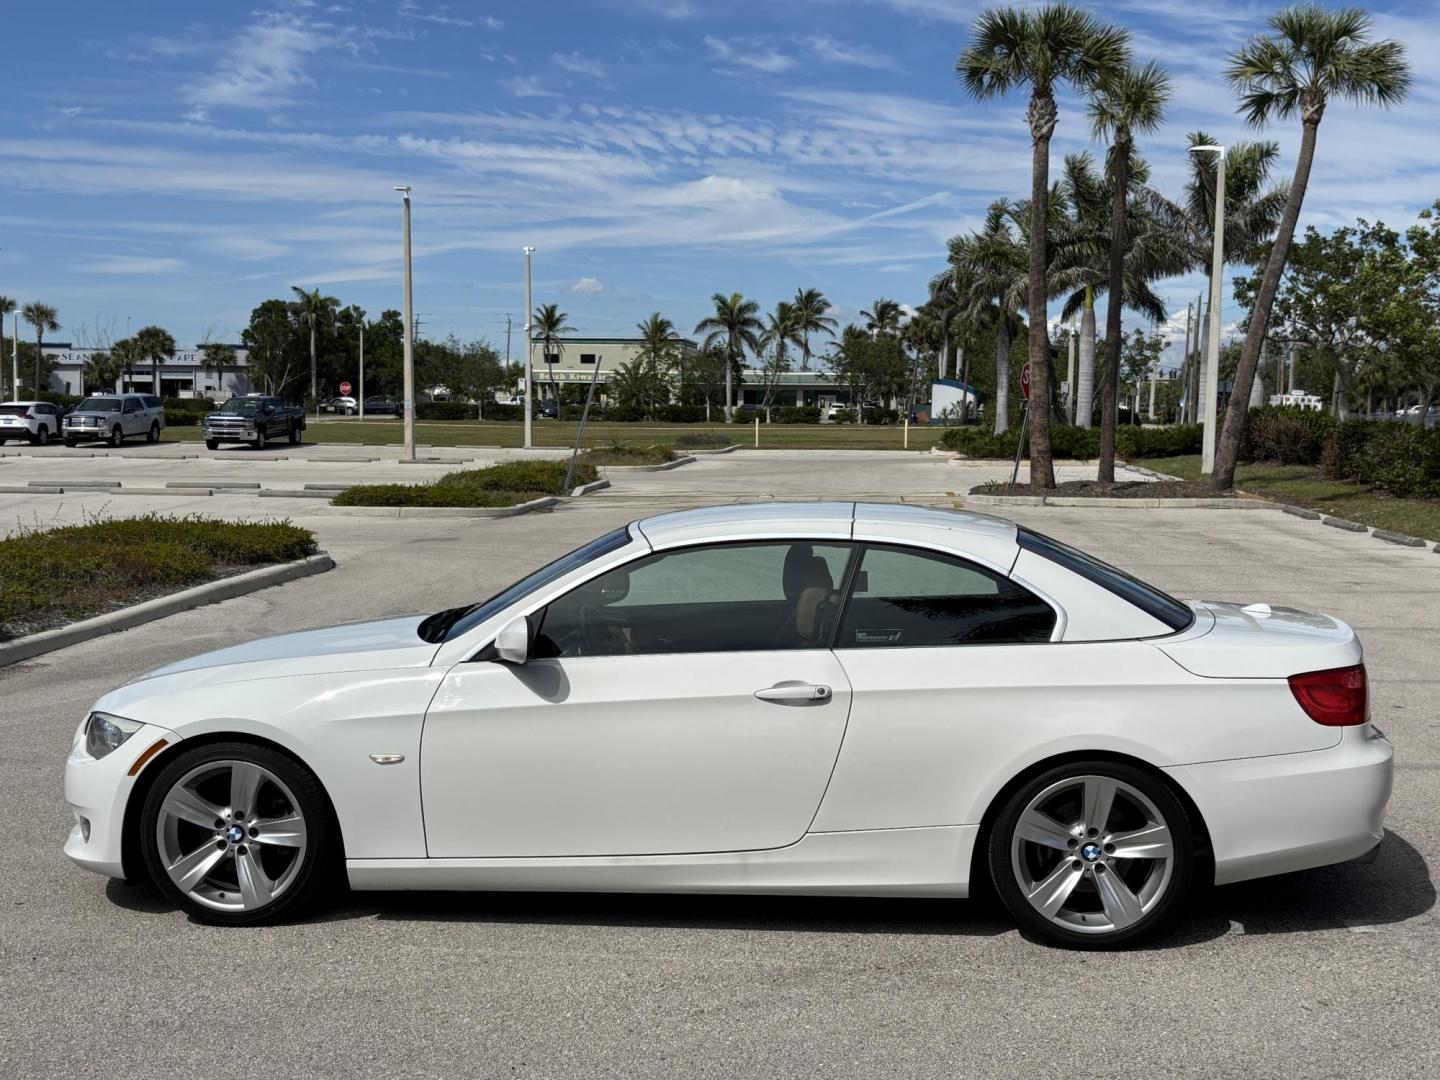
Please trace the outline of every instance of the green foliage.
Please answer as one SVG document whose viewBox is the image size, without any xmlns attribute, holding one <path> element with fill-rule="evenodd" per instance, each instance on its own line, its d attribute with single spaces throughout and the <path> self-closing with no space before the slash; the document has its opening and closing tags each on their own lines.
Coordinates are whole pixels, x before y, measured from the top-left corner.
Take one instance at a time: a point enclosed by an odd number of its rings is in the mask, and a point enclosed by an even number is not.
<svg viewBox="0 0 1440 1080">
<path fill-rule="evenodd" d="M 1368 484 L 1395 497 L 1440 499 L 1440 430 L 1429 430 L 1417 425 L 1384 421 L 1356 421 L 1339 425 L 1327 446 L 1323 459 L 1324 471 L 1332 478 Z"/>
<path fill-rule="evenodd" d="M 284 521 L 238 522 L 150 514 L 138 518 L 105 520 L 39 531 L 22 531 L 0 541 L 0 640 L 144 599 L 156 593 L 204 582 L 227 568 L 290 561 L 316 553 L 314 534 Z"/>
<path fill-rule="evenodd" d="M 476 406 L 457 401 L 437 402 L 418 402 L 415 408 L 417 419 L 429 421 L 456 421 L 476 419 Z"/>
<path fill-rule="evenodd" d="M 820 421 L 820 408 L 813 406 L 791 406 L 772 410 L 772 422 L 784 424 L 814 424 Z"/>
<path fill-rule="evenodd" d="M 1243 461 L 1271 461 L 1286 464 L 1319 465 L 1338 425 L 1329 413 L 1292 407 L 1266 406 L 1249 410 L 1240 456 Z"/>
<path fill-rule="evenodd" d="M 697 423 L 705 421 L 705 411 L 702 405 L 677 405 L 673 404 L 661 406 L 654 410 L 654 419 L 661 422 L 676 423 Z"/>
<path fill-rule="evenodd" d="M 428 484 L 399 484 L 361 485 L 349 488 L 332 500 L 335 505 L 372 506 L 500 507 L 513 505 L 550 495 L 565 494 L 564 479 L 568 462 L 563 461 L 532 461 L 503 463 L 483 469 L 456 471 Z M 598 475 L 594 465 L 577 462 L 572 483 L 577 486 L 593 481 Z"/>
<path fill-rule="evenodd" d="M 663 464 L 676 460 L 677 455 L 668 447 L 659 445 L 643 446 L 616 443 L 606 447 L 598 447 L 584 451 L 580 456 L 577 463 L 589 466 L 629 466 Z"/>
<path fill-rule="evenodd" d="M 722 448 L 731 445 L 731 440 L 723 434 L 710 432 L 712 433 L 685 433 L 675 439 L 674 443 L 675 449 L 705 449 Z"/>
<path fill-rule="evenodd" d="M 1117 428 L 1116 439 L 1117 454 L 1128 461 L 1152 457 L 1198 453 L 1202 450 L 1203 428 L 1199 425 L 1172 425 L 1150 428 L 1131 425 L 1123 425 Z"/>
</svg>

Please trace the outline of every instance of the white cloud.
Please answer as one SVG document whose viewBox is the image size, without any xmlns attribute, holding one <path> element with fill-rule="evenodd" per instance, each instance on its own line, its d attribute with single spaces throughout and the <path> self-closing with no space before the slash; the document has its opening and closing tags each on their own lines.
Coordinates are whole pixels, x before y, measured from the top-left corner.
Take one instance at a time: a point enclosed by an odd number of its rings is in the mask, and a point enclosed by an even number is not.
<svg viewBox="0 0 1440 1080">
<path fill-rule="evenodd" d="M 605 286 L 599 279 L 591 276 L 584 276 L 566 286 L 566 291 L 571 294 L 584 295 L 597 295 L 605 291 Z"/>
<path fill-rule="evenodd" d="M 576 50 L 568 53 L 555 53 L 551 55 L 551 60 L 554 65 L 568 72 L 603 79 L 607 77 L 607 68 L 599 61 L 585 56 Z"/>
<path fill-rule="evenodd" d="M 151 275 L 177 272 L 183 269 L 186 265 L 182 260 L 175 258 L 113 255 L 102 257 L 78 267 L 82 272 L 112 275 Z"/>
<path fill-rule="evenodd" d="M 308 56 L 322 48 L 326 42 L 324 32 L 297 18 L 271 15 L 237 33 L 233 44 L 219 61 L 217 70 L 193 83 L 185 90 L 188 101 L 202 109 L 221 107 L 255 109 L 272 108 L 289 103 L 293 92 L 313 82 L 304 71 Z"/>
<path fill-rule="evenodd" d="M 518 76 L 499 80 L 499 85 L 511 95 L 518 98 L 534 98 L 559 97 L 559 93 L 544 88 L 538 79 L 533 76 Z"/>
<path fill-rule="evenodd" d="M 852 45 L 839 41 L 827 33 L 805 38 L 803 44 L 820 60 L 833 64 L 855 66 L 878 70 L 896 70 L 898 65 L 892 56 L 863 45 Z"/>
<path fill-rule="evenodd" d="M 780 74 L 796 66 L 796 60 L 758 39 L 737 39 L 729 41 L 706 34 L 704 41 L 714 58 L 725 63 L 768 74 Z"/>
</svg>

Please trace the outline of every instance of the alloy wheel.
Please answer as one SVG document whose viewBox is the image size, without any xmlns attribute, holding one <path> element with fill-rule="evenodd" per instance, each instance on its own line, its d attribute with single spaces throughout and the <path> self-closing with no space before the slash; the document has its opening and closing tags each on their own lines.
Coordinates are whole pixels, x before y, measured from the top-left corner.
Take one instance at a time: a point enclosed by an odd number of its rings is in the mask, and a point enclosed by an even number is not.
<svg viewBox="0 0 1440 1080">
<path fill-rule="evenodd" d="M 217 760 L 193 768 L 172 785 L 160 806 L 154 831 L 159 859 L 172 883 L 190 900 L 209 909 L 226 912 L 253 912 L 271 905 L 292 887 L 303 864 L 307 846 L 307 826 L 298 801 L 283 781 L 267 767 L 243 760 Z"/>
<path fill-rule="evenodd" d="M 1010 859 L 1016 885 L 1035 912 L 1054 925 L 1074 933 L 1099 936 L 1121 932 L 1136 924 L 1163 901 L 1174 877 L 1176 850 L 1172 827 L 1152 800 L 1130 783 L 1107 775 L 1076 775 L 1057 781 L 1037 793 L 1022 811 L 1012 833 Z"/>
</svg>

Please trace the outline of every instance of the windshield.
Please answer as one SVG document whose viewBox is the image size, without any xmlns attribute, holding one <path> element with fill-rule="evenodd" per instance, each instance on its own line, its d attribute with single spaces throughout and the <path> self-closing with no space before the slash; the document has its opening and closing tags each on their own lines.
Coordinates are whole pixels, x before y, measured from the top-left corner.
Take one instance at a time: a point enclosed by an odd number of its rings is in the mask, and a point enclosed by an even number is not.
<svg viewBox="0 0 1440 1080">
<path fill-rule="evenodd" d="M 480 603 L 444 610 L 429 617 L 420 624 L 417 631 L 422 640 L 433 643 L 447 641 L 464 633 L 500 612 L 526 595 L 594 559 L 624 546 L 630 539 L 629 528 L 623 527 L 590 542 L 516 582 L 503 591 Z"/>
<path fill-rule="evenodd" d="M 121 412 L 121 399 L 110 397 L 92 397 L 84 399 L 77 407 L 75 411 L 112 412 Z"/>
<path fill-rule="evenodd" d="M 260 409 L 264 403 L 264 399 L 254 398 L 240 398 L 236 397 L 229 400 L 222 405 L 220 411 L 225 412 L 233 412 L 256 411 Z"/>
</svg>

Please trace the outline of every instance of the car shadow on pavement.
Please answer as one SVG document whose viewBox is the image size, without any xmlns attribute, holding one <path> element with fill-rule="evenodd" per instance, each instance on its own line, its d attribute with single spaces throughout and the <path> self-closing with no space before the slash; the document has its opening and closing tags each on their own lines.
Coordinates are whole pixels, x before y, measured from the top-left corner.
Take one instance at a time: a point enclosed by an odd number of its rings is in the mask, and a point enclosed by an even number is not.
<svg viewBox="0 0 1440 1080">
<path fill-rule="evenodd" d="M 711 930 L 924 935 L 997 936 L 1015 930 L 1015 923 L 987 890 L 970 900 L 794 896 L 402 891 L 340 893 L 321 905 L 302 922 L 331 923 L 370 919 L 382 920 Z M 1192 945 L 1240 931 L 1248 935 L 1285 934 L 1350 928 L 1361 931 L 1411 919 L 1428 912 L 1437 902 L 1428 862 L 1414 846 L 1388 830 L 1378 858 L 1371 864 L 1349 863 L 1228 886 L 1198 889 L 1170 926 L 1138 947 L 1160 951 Z M 129 885 L 113 880 L 107 883 L 106 896 L 119 907 L 149 913 L 173 912 L 174 906 L 149 883 Z"/>
</svg>

